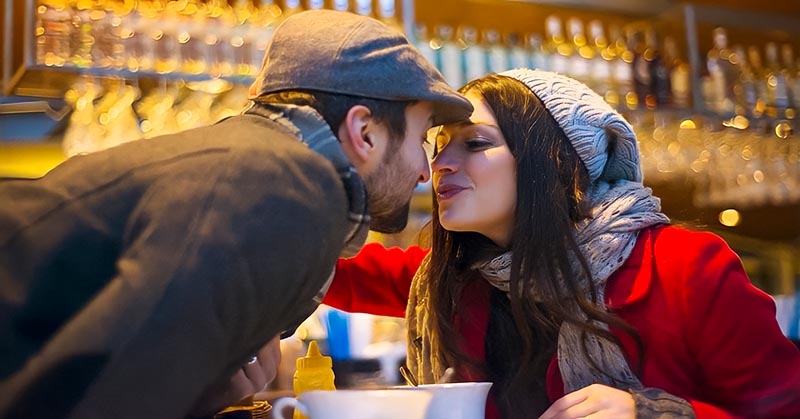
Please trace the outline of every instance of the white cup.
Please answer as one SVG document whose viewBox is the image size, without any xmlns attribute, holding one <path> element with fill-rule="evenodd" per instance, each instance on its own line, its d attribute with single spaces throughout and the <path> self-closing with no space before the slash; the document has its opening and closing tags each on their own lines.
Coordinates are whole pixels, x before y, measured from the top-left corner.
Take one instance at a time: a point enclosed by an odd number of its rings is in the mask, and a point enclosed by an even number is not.
<svg viewBox="0 0 800 419">
<path fill-rule="evenodd" d="M 425 419 L 484 419 L 487 396 L 491 386 L 492 382 L 462 382 L 460 383 L 430 384 L 413 387 L 396 387 L 406 389 L 413 392 L 426 391 L 433 391 L 433 398 L 426 412 Z"/>
<path fill-rule="evenodd" d="M 425 419 L 427 410 L 433 395 L 433 391 L 408 391 L 401 389 L 384 389 L 382 390 L 346 390 L 324 391 L 311 391 L 303 393 L 297 398 L 288 397 L 279 399 L 273 403 L 273 417 L 277 419 L 292 419 L 283 417 L 283 411 L 290 406 L 300 411 L 311 419 Z"/>
</svg>

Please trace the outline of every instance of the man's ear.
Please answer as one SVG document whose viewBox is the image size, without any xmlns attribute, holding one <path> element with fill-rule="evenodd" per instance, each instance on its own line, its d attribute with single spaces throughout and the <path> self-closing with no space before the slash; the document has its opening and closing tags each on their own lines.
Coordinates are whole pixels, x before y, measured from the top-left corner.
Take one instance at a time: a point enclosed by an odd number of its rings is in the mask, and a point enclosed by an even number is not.
<svg viewBox="0 0 800 419">
<path fill-rule="evenodd" d="M 371 152 L 374 151 L 375 145 L 372 138 L 372 115 L 370 109 L 362 105 L 356 105 L 349 109 L 342 124 L 339 126 L 339 138 L 346 155 L 357 169 L 369 160 Z"/>
</svg>

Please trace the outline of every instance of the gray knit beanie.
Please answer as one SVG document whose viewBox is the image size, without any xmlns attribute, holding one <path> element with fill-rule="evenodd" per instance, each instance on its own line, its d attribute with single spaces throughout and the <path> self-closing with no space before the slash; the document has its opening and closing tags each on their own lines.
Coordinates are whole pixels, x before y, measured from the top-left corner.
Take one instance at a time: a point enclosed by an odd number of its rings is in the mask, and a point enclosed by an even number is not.
<svg viewBox="0 0 800 419">
<path fill-rule="evenodd" d="M 593 183 L 599 180 L 612 181 L 623 179 L 638 182 L 642 182 L 642 175 L 636 136 L 629 123 L 606 103 L 602 97 L 580 82 L 568 77 L 548 71 L 524 69 L 515 69 L 498 74 L 513 78 L 525 84 L 538 97 L 566 135 L 586 167 Z"/>
</svg>

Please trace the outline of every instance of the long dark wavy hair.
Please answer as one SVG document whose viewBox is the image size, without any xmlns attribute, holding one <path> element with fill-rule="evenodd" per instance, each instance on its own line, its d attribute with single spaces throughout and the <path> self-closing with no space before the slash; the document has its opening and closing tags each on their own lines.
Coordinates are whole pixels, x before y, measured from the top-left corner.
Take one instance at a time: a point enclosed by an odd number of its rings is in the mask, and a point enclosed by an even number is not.
<svg viewBox="0 0 800 419">
<path fill-rule="evenodd" d="M 610 332 L 585 321 L 562 301 L 572 299 L 588 318 L 602 322 L 630 334 L 641 348 L 641 340 L 633 328 L 619 318 L 593 305 L 599 290 L 592 284 L 588 292 L 578 284 L 579 272 L 573 272 L 570 261 L 577 258 L 585 275 L 590 275 L 588 265 L 575 240 L 576 223 L 588 216 L 583 195 L 590 183 L 586 169 L 563 132 L 538 98 L 522 83 L 510 77 L 491 75 L 470 82 L 459 90 L 463 93 L 478 93 L 494 112 L 501 130 L 516 161 L 517 185 L 516 215 L 510 245 L 513 254 L 510 276 L 510 293 L 492 290 L 486 346 L 486 374 L 494 384 L 492 390 L 503 417 L 530 417 L 546 409 L 545 372 L 556 347 L 559 326 L 565 322 L 575 324 L 583 330 L 583 346 L 585 352 L 587 332 L 620 345 L 618 339 Z M 478 365 L 459 349 L 460 337 L 452 321 L 458 313 L 461 290 L 471 281 L 482 279 L 472 267 L 475 262 L 487 260 L 509 249 L 501 249 L 482 234 L 446 231 L 439 222 L 437 204 L 435 198 L 431 232 L 432 257 L 428 277 L 434 321 L 434 338 L 438 339 L 445 361 L 450 364 Z M 530 290 L 534 282 L 542 294 L 535 302 Z"/>
</svg>

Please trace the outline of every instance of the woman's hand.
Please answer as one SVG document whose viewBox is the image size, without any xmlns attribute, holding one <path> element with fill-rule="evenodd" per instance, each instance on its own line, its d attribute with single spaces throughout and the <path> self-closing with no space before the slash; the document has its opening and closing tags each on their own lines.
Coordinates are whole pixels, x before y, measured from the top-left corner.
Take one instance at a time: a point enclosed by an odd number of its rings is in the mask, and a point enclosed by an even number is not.
<svg viewBox="0 0 800 419">
<path fill-rule="evenodd" d="M 259 350 L 252 361 L 242 366 L 226 383 L 213 386 L 198 402 L 192 410 L 193 414 L 201 416 L 211 414 L 234 404 L 265 389 L 268 384 L 275 378 L 281 357 L 279 336 L 276 336 Z"/>
<path fill-rule="evenodd" d="M 588 418 L 592 419 L 613 418 L 636 418 L 634 397 L 628 392 L 604 385 L 598 384 L 593 384 L 564 396 L 555 402 L 541 415 L 539 419 L 569 419 Z"/>
</svg>

